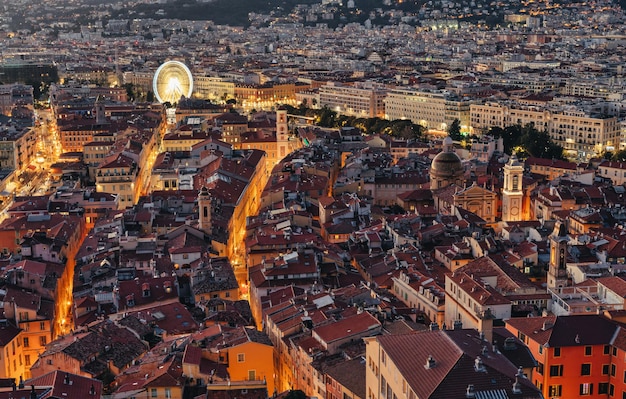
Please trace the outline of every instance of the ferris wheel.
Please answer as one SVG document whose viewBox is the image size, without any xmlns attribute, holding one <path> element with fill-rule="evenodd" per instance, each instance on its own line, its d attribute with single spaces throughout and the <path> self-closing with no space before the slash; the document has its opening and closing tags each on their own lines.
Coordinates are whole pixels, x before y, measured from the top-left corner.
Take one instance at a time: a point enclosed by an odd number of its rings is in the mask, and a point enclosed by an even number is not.
<svg viewBox="0 0 626 399">
<path fill-rule="evenodd" d="M 168 61 L 159 66 L 153 78 L 153 91 L 157 100 L 161 103 L 169 102 L 174 103 L 178 102 L 182 96 L 189 98 L 193 91 L 193 78 L 190 70 L 185 64 L 179 61 Z"/>
</svg>

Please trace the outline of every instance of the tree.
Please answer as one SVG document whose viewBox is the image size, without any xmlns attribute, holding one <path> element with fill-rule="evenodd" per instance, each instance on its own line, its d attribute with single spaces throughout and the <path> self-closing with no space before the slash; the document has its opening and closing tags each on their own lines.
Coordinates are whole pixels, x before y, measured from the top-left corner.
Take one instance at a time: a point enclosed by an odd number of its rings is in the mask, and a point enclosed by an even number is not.
<svg viewBox="0 0 626 399">
<path fill-rule="evenodd" d="M 337 115 L 337 113 L 333 111 L 329 108 L 325 106 L 320 110 L 319 117 L 319 125 L 323 127 L 333 127 L 335 126 L 335 122 Z"/>
<path fill-rule="evenodd" d="M 285 399 L 307 399 L 307 397 L 305 393 L 301 390 L 291 390 L 285 395 Z"/>
<path fill-rule="evenodd" d="M 462 137 L 461 134 L 461 126 L 459 118 L 455 118 L 454 120 L 448 128 L 447 133 L 448 131 L 448 134 L 452 139 L 456 141 L 460 141 Z"/>
<path fill-rule="evenodd" d="M 624 150 L 619 150 L 612 154 L 611 158 L 609 158 L 613 161 L 617 161 L 622 162 L 626 161 L 626 149 L 622 149 Z"/>
<path fill-rule="evenodd" d="M 488 134 L 496 138 L 503 137 L 504 149 L 506 153 L 511 154 L 515 152 L 521 156 L 526 155 L 542 158 L 564 159 L 563 154 L 563 148 L 552 141 L 549 135 L 546 131 L 541 131 L 537 130 L 534 124 L 530 123 L 523 126 L 519 124 L 508 126 L 503 129 L 499 127 L 493 127 L 489 130 Z"/>
</svg>

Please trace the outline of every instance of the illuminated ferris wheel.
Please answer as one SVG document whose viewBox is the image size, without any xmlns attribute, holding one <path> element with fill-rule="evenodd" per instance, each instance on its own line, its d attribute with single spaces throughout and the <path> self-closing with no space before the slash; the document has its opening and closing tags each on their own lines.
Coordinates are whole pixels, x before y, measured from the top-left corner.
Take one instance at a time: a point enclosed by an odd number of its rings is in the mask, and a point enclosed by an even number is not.
<svg viewBox="0 0 626 399">
<path fill-rule="evenodd" d="M 157 100 L 161 103 L 167 102 L 174 103 L 178 102 L 182 96 L 190 98 L 193 90 L 193 77 L 188 67 L 183 63 L 179 61 L 167 61 L 158 68 L 153 79 L 153 91 Z"/>
</svg>

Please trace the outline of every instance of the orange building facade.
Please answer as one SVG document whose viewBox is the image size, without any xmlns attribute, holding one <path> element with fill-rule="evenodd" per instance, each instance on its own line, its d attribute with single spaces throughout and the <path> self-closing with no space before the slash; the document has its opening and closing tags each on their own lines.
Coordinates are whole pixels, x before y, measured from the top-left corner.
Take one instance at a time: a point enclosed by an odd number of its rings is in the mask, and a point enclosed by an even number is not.
<svg viewBox="0 0 626 399">
<path fill-rule="evenodd" d="M 625 353 L 626 346 L 620 345 L 623 349 L 614 346 L 616 338 L 623 329 L 614 322 L 600 315 L 575 315 L 575 316 L 528 318 L 519 318 L 511 319 L 506 322 L 506 328 L 526 344 L 533 356 L 537 361 L 537 366 L 528 378 L 540 389 L 545 398 L 568 398 L 591 397 L 601 398 L 614 397 L 626 397 L 626 373 Z M 622 333 L 626 345 L 626 333 Z"/>
</svg>

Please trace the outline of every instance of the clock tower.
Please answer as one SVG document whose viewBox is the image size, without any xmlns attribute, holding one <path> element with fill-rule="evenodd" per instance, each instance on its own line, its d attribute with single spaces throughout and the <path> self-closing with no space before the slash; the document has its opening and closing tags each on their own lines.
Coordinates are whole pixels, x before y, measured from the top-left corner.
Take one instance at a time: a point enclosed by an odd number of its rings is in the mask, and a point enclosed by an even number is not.
<svg viewBox="0 0 626 399">
<path fill-rule="evenodd" d="M 523 196 L 522 183 L 524 167 L 514 154 L 504 167 L 504 184 L 502 192 L 502 221 L 519 221 L 523 220 L 522 210 L 523 202 Z"/>
</svg>

